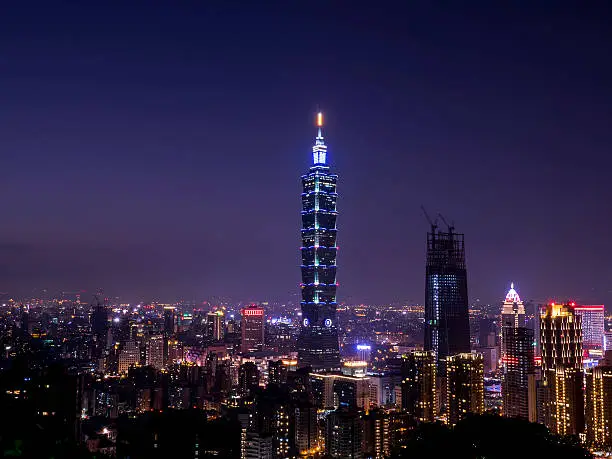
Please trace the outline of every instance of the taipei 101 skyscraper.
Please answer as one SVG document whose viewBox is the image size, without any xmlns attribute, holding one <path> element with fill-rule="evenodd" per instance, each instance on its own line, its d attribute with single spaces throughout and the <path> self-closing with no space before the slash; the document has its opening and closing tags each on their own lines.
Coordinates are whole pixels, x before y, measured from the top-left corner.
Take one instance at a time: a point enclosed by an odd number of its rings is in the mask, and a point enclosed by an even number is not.
<svg viewBox="0 0 612 459">
<path fill-rule="evenodd" d="M 300 367 L 311 367 L 314 372 L 340 370 L 340 361 L 336 315 L 336 268 L 337 248 L 336 241 L 337 195 L 336 191 L 337 175 L 331 173 L 327 161 L 327 149 L 322 132 L 323 122 L 322 112 L 317 114 L 318 131 L 313 148 L 313 163 L 308 172 L 301 177 L 303 188 L 302 196 L 301 264 L 302 281 L 301 285 L 302 297 L 301 305 L 302 315 L 301 331 L 298 341 L 298 359 Z"/>
</svg>

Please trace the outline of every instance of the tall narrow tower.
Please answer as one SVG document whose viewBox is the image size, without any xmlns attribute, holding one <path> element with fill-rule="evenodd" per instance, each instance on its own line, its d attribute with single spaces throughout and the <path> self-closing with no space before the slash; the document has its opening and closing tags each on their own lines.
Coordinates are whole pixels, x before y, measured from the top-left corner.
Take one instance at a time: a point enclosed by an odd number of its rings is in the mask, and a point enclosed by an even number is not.
<svg viewBox="0 0 612 459">
<path fill-rule="evenodd" d="M 427 236 L 426 281 L 425 304 L 425 331 L 424 344 L 425 350 L 434 352 L 438 366 L 438 374 L 445 375 L 445 369 L 444 362 L 447 356 L 470 352 L 470 339 L 467 288 L 467 277 L 465 259 L 464 234 L 455 233 L 453 227 L 449 225 L 448 232 L 439 231 L 436 226 L 432 224 L 432 230 Z"/>
<path fill-rule="evenodd" d="M 511 287 L 506 296 L 502 308 L 502 367 L 503 371 L 502 384 L 503 415 L 507 417 L 518 417 L 529 420 L 529 403 L 530 399 L 529 384 L 530 376 L 535 374 L 534 361 L 533 330 L 525 327 L 525 310 L 523 304 L 512 283 Z"/>
<path fill-rule="evenodd" d="M 301 307 L 302 311 L 301 333 L 298 342 L 298 360 L 301 367 L 309 366 L 315 371 L 340 370 L 340 362 L 336 316 L 336 264 L 337 250 L 336 239 L 337 195 L 336 191 L 337 175 L 331 173 L 327 161 L 327 149 L 322 132 L 323 120 L 322 112 L 317 114 L 318 131 L 313 148 L 313 164 L 307 173 L 301 177 L 303 189 L 302 196 L 302 228 L 301 232 L 302 244 L 301 251 L 302 263 L 301 267 L 302 279 L 301 287 L 302 295 Z"/>
</svg>

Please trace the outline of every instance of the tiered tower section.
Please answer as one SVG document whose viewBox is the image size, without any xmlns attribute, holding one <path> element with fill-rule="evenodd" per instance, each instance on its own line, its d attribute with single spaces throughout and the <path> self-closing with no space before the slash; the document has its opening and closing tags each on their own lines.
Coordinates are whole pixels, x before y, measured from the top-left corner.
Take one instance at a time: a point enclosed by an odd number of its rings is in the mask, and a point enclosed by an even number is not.
<svg viewBox="0 0 612 459">
<path fill-rule="evenodd" d="M 337 247 L 336 241 L 337 195 L 336 188 L 338 176 L 330 172 L 327 162 L 327 149 L 322 132 L 323 118 L 320 112 L 317 117 L 318 130 L 313 149 L 313 163 L 308 173 L 302 176 L 302 227 L 301 234 L 302 242 L 301 253 L 302 263 L 301 267 L 302 279 L 301 287 L 302 295 L 301 307 L 302 311 L 302 320 L 300 337 L 298 343 L 298 360 L 301 367 L 310 366 L 313 371 L 331 371 L 340 369 L 340 363 L 336 317 L 336 269 Z"/>
</svg>

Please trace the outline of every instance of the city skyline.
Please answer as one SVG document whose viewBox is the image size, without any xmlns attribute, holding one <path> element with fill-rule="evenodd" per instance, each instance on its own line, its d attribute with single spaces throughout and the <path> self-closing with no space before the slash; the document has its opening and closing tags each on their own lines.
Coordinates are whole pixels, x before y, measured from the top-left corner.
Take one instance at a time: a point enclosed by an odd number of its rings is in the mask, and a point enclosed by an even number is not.
<svg viewBox="0 0 612 459">
<path fill-rule="evenodd" d="M 93 6 L 42 6 L 38 16 L 18 5 L 5 6 L 3 34 L 13 45 L 5 54 L 2 82 L 7 91 L 0 130 L 4 194 L 0 207 L 5 222 L 0 229 L 0 291 L 24 297 L 35 289 L 104 291 L 132 300 L 226 297 L 298 302 L 296 273 L 300 262 L 295 252 L 299 183 L 295 175 L 306 168 L 312 114 L 319 103 L 325 111 L 338 170 L 342 170 L 341 287 L 340 303 L 423 303 L 422 241 L 427 228 L 419 206 L 455 221 L 466 237 L 471 302 L 497 303 L 499 290 L 511 280 L 519 284 L 525 300 L 571 299 L 581 304 L 610 304 L 609 213 L 600 210 L 610 163 L 607 103 L 609 64 L 600 58 L 611 45 L 600 14 L 586 8 L 547 10 L 535 7 L 502 11 L 495 5 L 472 11 L 455 7 L 397 6 L 393 14 L 356 5 L 351 16 L 330 4 L 320 16 L 315 8 L 288 6 L 274 11 L 252 6 L 239 16 L 224 7 L 151 8 L 142 22 L 137 7 L 125 6 L 119 11 L 100 10 Z M 252 32 L 253 41 L 248 47 L 221 26 L 231 17 L 233 26 Z M 252 259 L 270 261 L 267 275 L 252 274 Z M 324 33 L 311 34 L 314 20 L 327 25 Z M 532 18 L 520 32 L 515 26 L 526 13 Z M 279 73 L 268 72 L 273 62 L 281 62 Z M 371 241 L 386 241 L 370 251 Z M 157 33 L 162 23 L 169 34 Z"/>
<path fill-rule="evenodd" d="M 558 6 L 393 2 L 382 8 L 366 2 L 238 2 L 143 5 L 46 2 L 0 6 L 0 42 L 8 44 L 0 55 L 0 167 L 4 195 L 0 202 L 0 379 L 0 450 L 4 456 L 101 458 L 384 459 L 455 457 L 561 457 L 587 459 L 612 453 L 612 320 L 604 306 L 612 304 L 609 181 L 612 158 L 611 64 L 612 40 L 604 7 L 581 4 Z"/>
</svg>

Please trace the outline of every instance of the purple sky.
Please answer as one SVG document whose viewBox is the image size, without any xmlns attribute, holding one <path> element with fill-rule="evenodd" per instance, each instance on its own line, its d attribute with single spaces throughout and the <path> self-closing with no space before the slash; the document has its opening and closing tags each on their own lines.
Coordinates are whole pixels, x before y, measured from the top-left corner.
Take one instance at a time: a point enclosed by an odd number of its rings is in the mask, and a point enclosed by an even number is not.
<svg viewBox="0 0 612 459">
<path fill-rule="evenodd" d="M 147 2 L 23 2 L 0 4 L 0 291 L 23 295 L 44 287 L 53 291 L 102 288 L 127 299 L 175 298 L 296 299 L 299 280 L 300 176 L 309 165 L 317 104 L 326 112 L 326 134 L 332 166 L 339 175 L 339 300 L 353 302 L 423 301 L 425 234 L 428 228 L 419 206 L 444 214 L 466 238 L 470 298 L 488 302 L 501 301 L 512 280 L 524 299 L 572 298 L 582 302 L 612 303 L 612 83 L 612 10 L 603 2 L 555 2 L 556 7 L 502 7 L 493 2 L 474 2 L 469 9 L 453 2 L 435 8 L 430 2 L 328 2 L 169 2 L 163 7 Z"/>
</svg>

